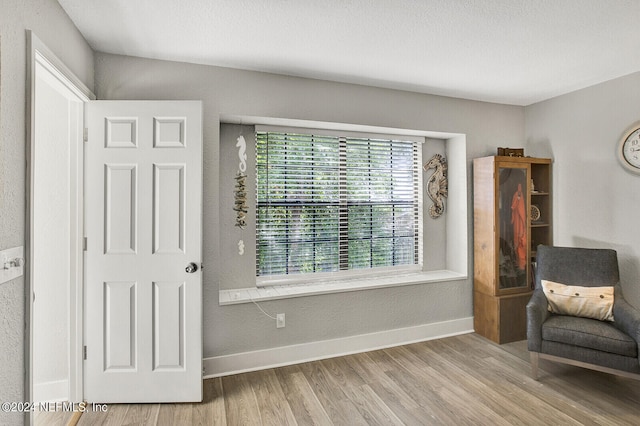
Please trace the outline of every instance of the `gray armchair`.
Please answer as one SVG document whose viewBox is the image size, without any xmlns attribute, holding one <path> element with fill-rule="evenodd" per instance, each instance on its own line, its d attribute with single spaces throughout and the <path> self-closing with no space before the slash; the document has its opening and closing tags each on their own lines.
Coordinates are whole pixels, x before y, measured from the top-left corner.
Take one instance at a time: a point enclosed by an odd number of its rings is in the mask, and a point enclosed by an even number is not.
<svg viewBox="0 0 640 426">
<path fill-rule="evenodd" d="M 617 255 L 614 250 L 541 246 L 537 247 L 537 266 L 534 292 L 526 307 L 528 348 L 530 352 L 533 378 L 538 380 L 538 359 L 544 359 L 569 364 L 633 378 L 640 379 L 640 365 L 638 345 L 640 341 L 640 312 L 624 300 L 619 282 Z M 570 285 L 595 287 L 604 286 L 615 286 L 613 310 L 614 321 L 610 322 L 587 318 L 553 314 L 547 310 L 547 299 L 542 289 L 541 280 L 548 280 Z"/>
</svg>

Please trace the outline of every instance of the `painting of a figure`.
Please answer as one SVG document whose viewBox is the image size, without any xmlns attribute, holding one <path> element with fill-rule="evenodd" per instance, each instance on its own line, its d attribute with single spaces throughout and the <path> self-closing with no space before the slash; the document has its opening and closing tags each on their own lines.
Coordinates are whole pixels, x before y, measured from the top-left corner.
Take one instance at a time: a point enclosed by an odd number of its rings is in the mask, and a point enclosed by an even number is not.
<svg viewBox="0 0 640 426">
<path fill-rule="evenodd" d="M 500 263 L 500 288 L 509 288 L 525 286 L 527 282 L 527 218 L 526 213 L 527 209 L 526 188 L 526 170 L 518 168 L 501 168 L 499 174 L 499 189 L 500 239 L 499 243 Z"/>
</svg>

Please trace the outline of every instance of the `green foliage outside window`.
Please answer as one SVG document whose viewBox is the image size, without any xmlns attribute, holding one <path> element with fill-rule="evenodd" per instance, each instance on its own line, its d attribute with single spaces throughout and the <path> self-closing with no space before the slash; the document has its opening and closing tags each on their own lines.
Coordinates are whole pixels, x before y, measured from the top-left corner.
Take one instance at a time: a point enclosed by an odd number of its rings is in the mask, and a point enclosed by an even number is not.
<svg viewBox="0 0 640 426">
<path fill-rule="evenodd" d="M 257 253 L 256 275 L 261 276 L 324 272 L 414 264 L 418 263 L 418 164 L 416 143 L 408 141 L 352 138 L 269 132 L 258 132 L 256 149 L 257 157 Z"/>
</svg>

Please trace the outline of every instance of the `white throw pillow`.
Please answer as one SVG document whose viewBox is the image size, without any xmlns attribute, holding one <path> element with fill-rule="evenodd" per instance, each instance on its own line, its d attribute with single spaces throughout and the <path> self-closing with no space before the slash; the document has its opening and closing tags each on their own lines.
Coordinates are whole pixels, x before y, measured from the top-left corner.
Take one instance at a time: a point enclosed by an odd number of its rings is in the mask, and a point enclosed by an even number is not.
<svg viewBox="0 0 640 426">
<path fill-rule="evenodd" d="M 613 314 L 614 290 L 614 286 L 591 287 L 573 286 L 546 280 L 541 280 L 542 287 L 548 302 L 548 310 L 556 314 L 569 315 L 590 318 L 606 321 L 614 321 Z"/>
</svg>

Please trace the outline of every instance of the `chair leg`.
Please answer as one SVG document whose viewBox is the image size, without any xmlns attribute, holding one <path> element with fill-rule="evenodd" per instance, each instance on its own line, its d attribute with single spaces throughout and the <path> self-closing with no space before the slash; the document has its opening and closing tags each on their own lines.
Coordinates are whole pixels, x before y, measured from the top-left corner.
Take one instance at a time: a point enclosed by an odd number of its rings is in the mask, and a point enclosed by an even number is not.
<svg viewBox="0 0 640 426">
<path fill-rule="evenodd" d="M 539 353 L 537 352 L 530 352 L 531 372 L 531 376 L 534 380 L 538 381 L 538 373 Z"/>
</svg>

